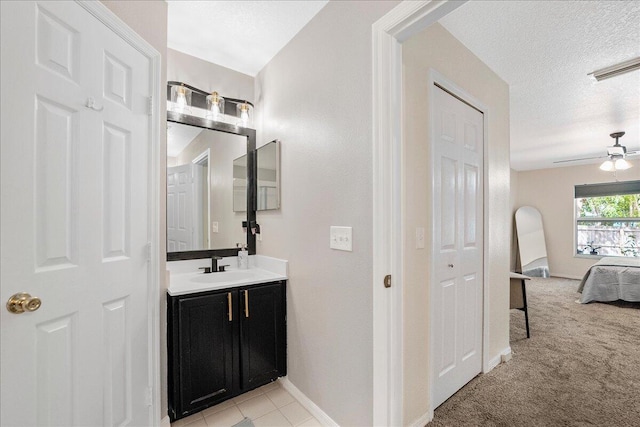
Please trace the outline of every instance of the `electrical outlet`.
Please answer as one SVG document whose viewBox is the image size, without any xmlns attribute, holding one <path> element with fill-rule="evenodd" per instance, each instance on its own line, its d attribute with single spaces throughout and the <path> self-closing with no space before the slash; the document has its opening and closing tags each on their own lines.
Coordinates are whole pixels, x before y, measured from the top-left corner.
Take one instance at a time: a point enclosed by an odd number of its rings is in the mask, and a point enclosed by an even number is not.
<svg viewBox="0 0 640 427">
<path fill-rule="evenodd" d="M 330 248 L 345 251 L 352 251 L 352 227 L 332 226 L 330 228 Z"/>
<path fill-rule="evenodd" d="M 218 233 L 219 231 L 218 222 L 212 222 L 211 232 L 214 233 Z"/>
</svg>

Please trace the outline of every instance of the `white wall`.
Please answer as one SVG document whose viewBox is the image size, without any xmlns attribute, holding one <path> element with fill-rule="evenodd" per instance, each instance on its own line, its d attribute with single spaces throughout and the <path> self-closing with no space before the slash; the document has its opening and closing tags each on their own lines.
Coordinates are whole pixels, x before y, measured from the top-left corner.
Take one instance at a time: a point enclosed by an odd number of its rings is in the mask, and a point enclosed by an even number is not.
<svg viewBox="0 0 640 427">
<path fill-rule="evenodd" d="M 432 218 L 429 210 L 431 189 L 428 149 L 430 130 L 430 114 L 428 102 L 432 89 L 428 84 L 428 70 L 434 69 L 488 107 L 488 126 L 487 157 L 485 161 L 485 223 L 489 223 L 484 233 L 485 245 L 489 249 L 485 256 L 488 280 L 485 284 L 489 289 L 489 359 L 497 357 L 509 346 L 509 255 L 510 251 L 509 146 L 509 86 L 439 24 L 435 24 L 403 43 L 404 111 L 403 182 L 404 247 L 403 284 L 404 337 L 403 380 L 404 396 L 403 423 L 410 424 L 427 413 L 429 409 L 429 286 L 431 252 L 429 248 L 420 250 L 415 248 L 415 227 L 424 227 L 427 231 L 427 243 L 431 240 L 429 231 Z"/>
<path fill-rule="evenodd" d="M 515 208 L 526 205 L 535 207 L 541 212 L 542 216 L 550 270 L 552 276 L 580 279 L 598 258 L 583 258 L 575 256 L 574 233 L 574 185 L 610 182 L 640 179 L 640 161 L 632 161 L 634 167 L 625 171 L 618 171 L 616 176 L 611 172 L 600 171 L 598 164 L 517 172 L 518 181 Z"/>
<path fill-rule="evenodd" d="M 162 55 L 161 76 L 160 87 L 166 87 L 167 12 L 167 3 L 162 1 L 106 1 L 101 2 L 106 6 L 158 51 Z M 159 210 L 160 214 L 159 223 L 160 233 L 159 252 L 160 256 L 159 263 L 160 275 L 160 317 L 161 321 L 160 330 L 161 396 L 161 417 L 166 417 L 168 408 L 167 385 L 166 322 L 166 284 L 165 280 L 166 260 L 166 169 L 160 166 L 160 205 Z M 165 164 L 166 152 L 166 127 L 161 125 L 159 148 L 161 155 L 160 163 Z M 161 122 L 166 122 L 166 102 L 161 102 L 160 118 Z"/>
<path fill-rule="evenodd" d="M 179 81 L 209 92 L 216 91 L 223 97 L 235 98 L 254 102 L 254 79 L 253 77 L 172 49 L 167 49 L 167 80 L 172 81 Z"/>
<path fill-rule="evenodd" d="M 398 3 L 378 1 L 330 1 L 256 77 L 256 100 L 261 110 L 258 145 L 274 139 L 282 140 L 282 209 L 257 213 L 264 240 L 258 243 L 258 253 L 288 259 L 290 278 L 287 289 L 288 331 L 288 376 L 290 381 L 339 424 L 346 426 L 371 426 L 373 407 L 372 246 L 372 121 L 371 116 L 372 24 Z M 329 249 L 329 229 L 330 225 L 353 226 L 353 252 L 343 252 Z"/>
</svg>

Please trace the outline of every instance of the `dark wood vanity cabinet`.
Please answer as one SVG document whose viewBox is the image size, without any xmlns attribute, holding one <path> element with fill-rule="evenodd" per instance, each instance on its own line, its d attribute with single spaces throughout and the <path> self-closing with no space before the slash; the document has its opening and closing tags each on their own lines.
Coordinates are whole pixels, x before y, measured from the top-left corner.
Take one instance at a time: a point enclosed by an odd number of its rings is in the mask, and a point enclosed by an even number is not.
<svg viewBox="0 0 640 427">
<path fill-rule="evenodd" d="M 177 296 L 168 296 L 168 366 L 169 414 L 172 421 L 179 419 L 270 382 L 286 374 L 286 280 L 269 283 Z"/>
</svg>

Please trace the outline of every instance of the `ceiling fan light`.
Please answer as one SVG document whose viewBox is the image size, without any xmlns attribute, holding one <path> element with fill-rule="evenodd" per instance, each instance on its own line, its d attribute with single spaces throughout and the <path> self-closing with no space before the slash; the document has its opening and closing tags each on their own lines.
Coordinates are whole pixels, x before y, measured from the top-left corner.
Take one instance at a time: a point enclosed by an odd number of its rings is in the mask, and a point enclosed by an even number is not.
<svg viewBox="0 0 640 427">
<path fill-rule="evenodd" d="M 617 170 L 624 170 L 628 169 L 633 166 L 626 160 L 621 158 L 616 160 L 614 166 L 616 171 Z"/>
<path fill-rule="evenodd" d="M 610 171 L 614 170 L 615 166 L 612 160 L 607 160 L 600 165 L 600 169 L 604 171 Z"/>
</svg>

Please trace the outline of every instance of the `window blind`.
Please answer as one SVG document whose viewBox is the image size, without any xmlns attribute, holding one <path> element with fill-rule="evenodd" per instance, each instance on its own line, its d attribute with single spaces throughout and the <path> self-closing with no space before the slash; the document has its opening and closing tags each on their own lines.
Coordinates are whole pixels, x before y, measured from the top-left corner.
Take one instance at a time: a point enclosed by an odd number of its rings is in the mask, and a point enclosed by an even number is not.
<svg viewBox="0 0 640 427">
<path fill-rule="evenodd" d="M 634 180 L 636 181 L 631 181 L 607 183 L 576 185 L 575 188 L 575 198 L 579 198 L 596 197 L 616 195 L 635 194 L 640 194 L 640 180 Z"/>
</svg>

